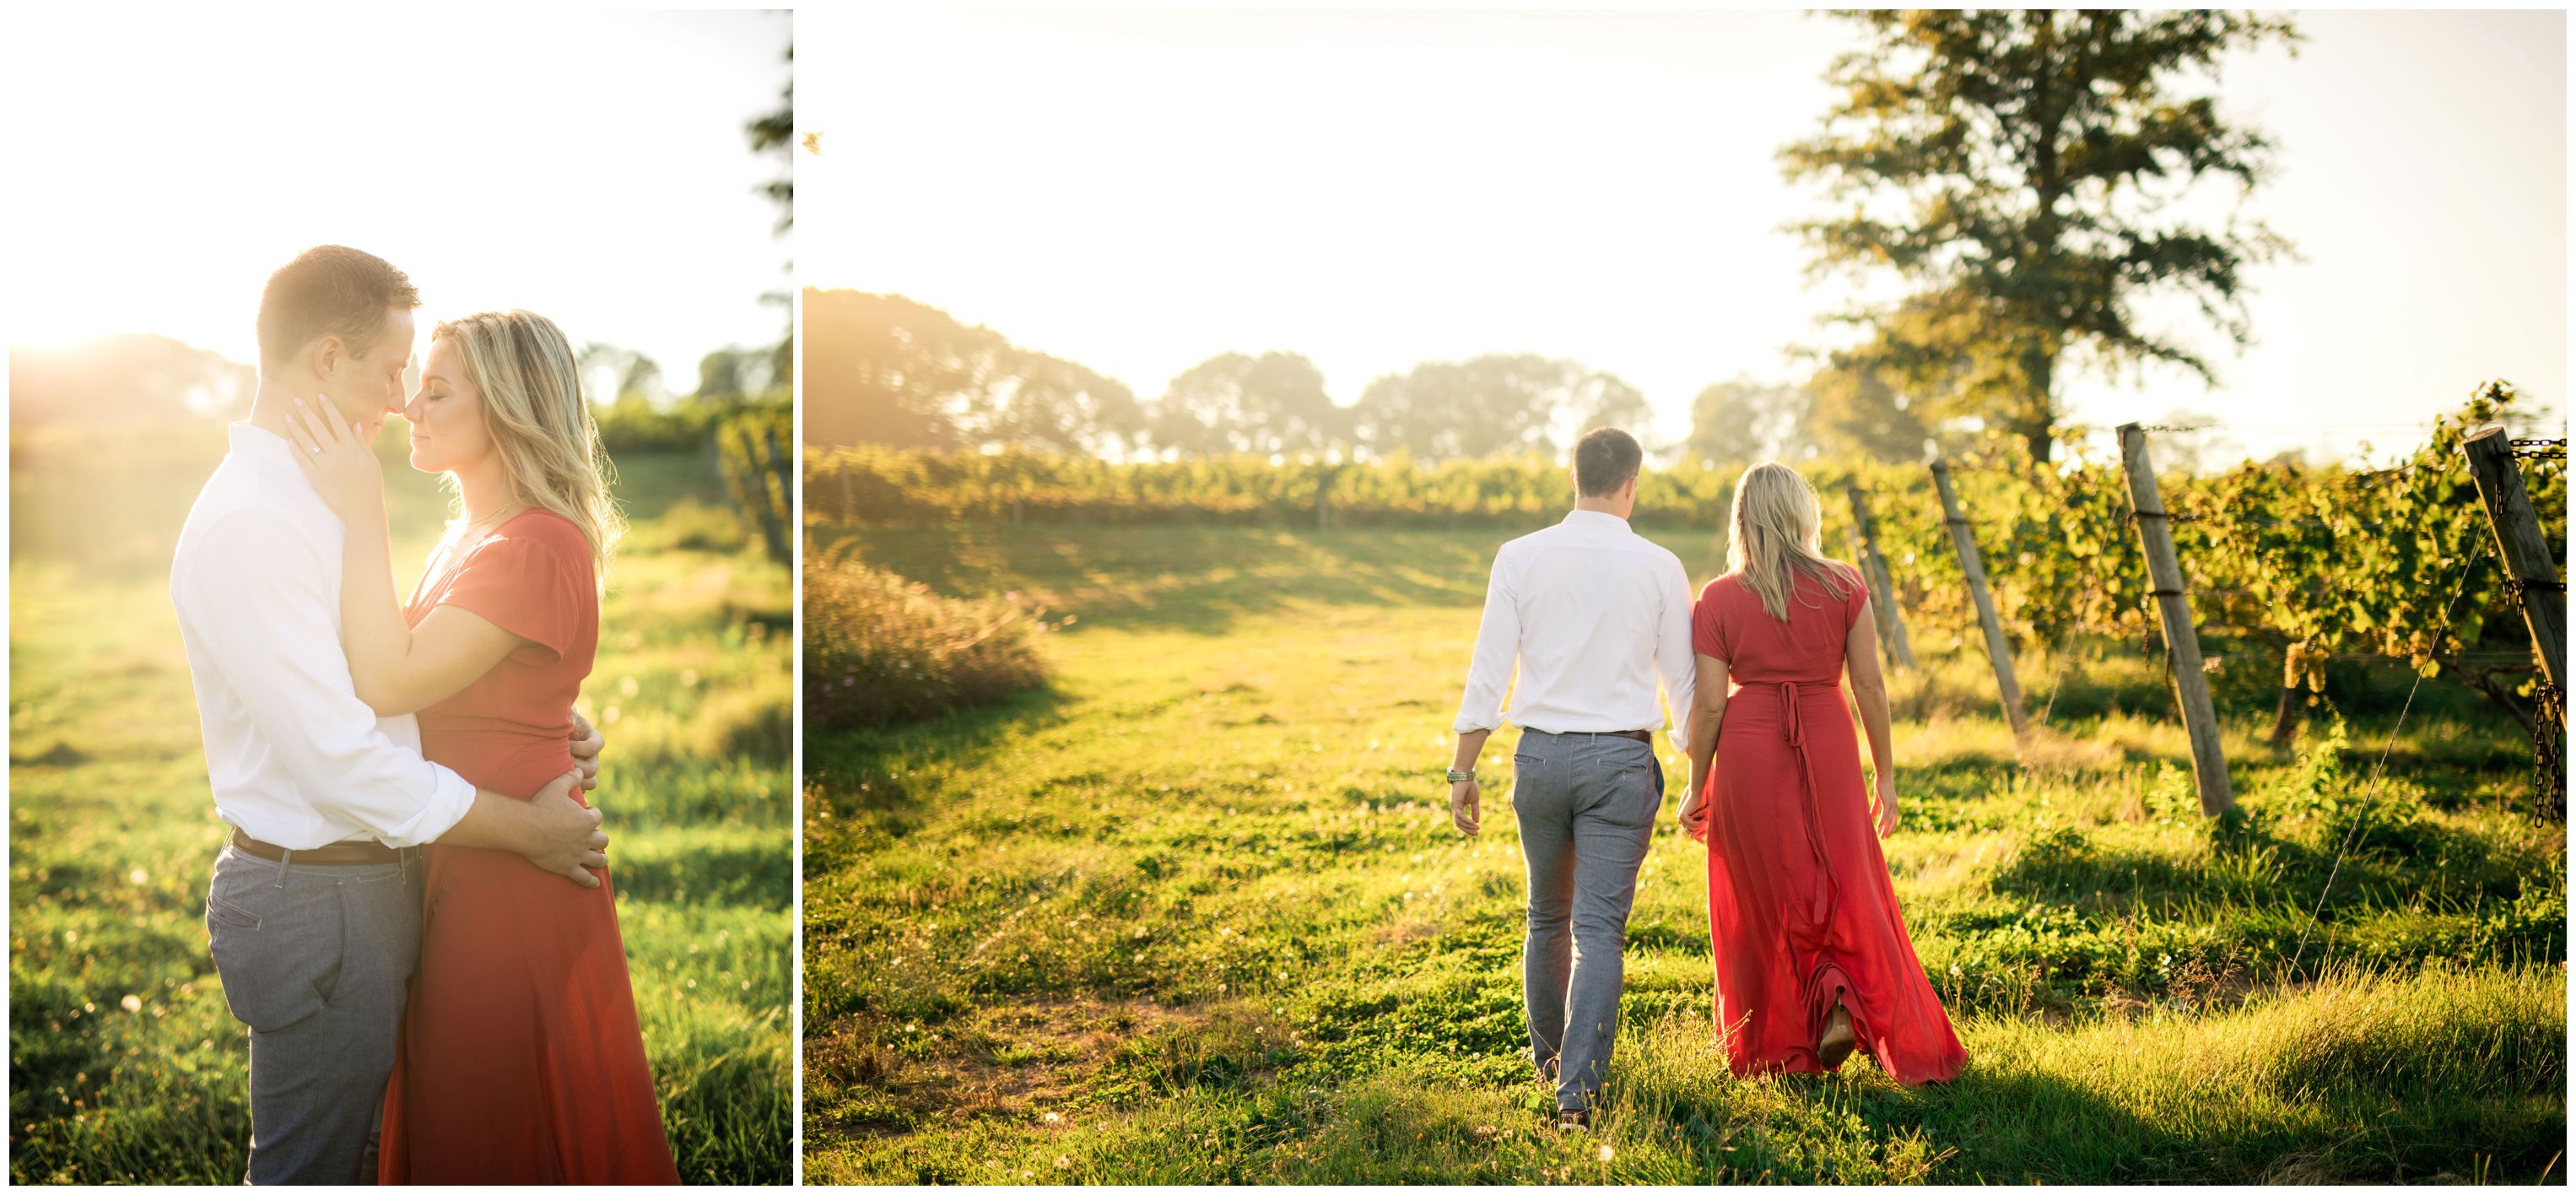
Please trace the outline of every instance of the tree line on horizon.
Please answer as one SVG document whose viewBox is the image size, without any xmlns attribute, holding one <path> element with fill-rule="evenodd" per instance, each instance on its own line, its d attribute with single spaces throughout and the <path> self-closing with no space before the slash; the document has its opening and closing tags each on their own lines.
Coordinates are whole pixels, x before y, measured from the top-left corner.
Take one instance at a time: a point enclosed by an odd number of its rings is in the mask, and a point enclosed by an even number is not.
<svg viewBox="0 0 2576 1195">
<path fill-rule="evenodd" d="M 1961 441 L 1988 441 L 2044 464 L 2070 433 L 2062 393 L 2071 375 L 2135 378 L 2153 366 L 2216 382 L 2200 349 L 2137 318 L 2143 300 L 2186 300 L 2232 349 L 2251 344 L 2245 268 L 2297 254 L 2257 218 L 2196 225 L 2172 201 L 2206 180 L 2235 184 L 2240 203 L 2272 174 L 2273 145 L 2260 130 L 2228 118 L 2210 91 L 2175 86 L 2198 76 L 2214 84 L 2229 55 L 2301 40 L 2290 21 L 2218 10 L 1845 10 L 1829 16 L 1854 26 L 1860 42 L 1824 72 L 1837 94 L 1813 135 L 1776 151 L 1786 179 L 1815 186 L 1832 214 L 1783 228 L 1808 249 L 1810 278 L 1848 278 L 1860 297 L 1819 321 L 1829 335 L 1798 350 L 1810 373 L 1796 383 L 1722 382 L 1697 396 L 1686 451 L 1711 461 L 1820 452 L 1909 461 Z M 1151 402 L 1089 368 L 1025 348 L 900 296 L 808 289 L 805 427 L 810 443 L 1179 455 L 1352 451 L 1445 459 L 1556 450 L 1584 425 L 1644 425 L 1644 398 L 1613 375 L 1568 361 L 1512 353 L 1426 364 L 1376 380 L 1347 407 L 1328 400 L 1313 364 L 1293 353 L 1220 353 L 1175 379 Z"/>
<path fill-rule="evenodd" d="M 17 427 L 123 423 L 138 420 L 234 420 L 246 416 L 256 389 L 257 367 L 161 334 L 123 333 L 99 336 L 67 346 L 14 346 L 9 353 L 10 422 Z M 782 398 L 791 385 L 792 345 L 727 346 L 701 356 L 693 390 L 674 391 L 657 361 L 645 354 L 607 342 L 588 342 L 581 351 L 580 366 L 591 399 L 605 414 L 620 407 L 665 408 L 703 403 L 721 405 Z M 406 390 L 416 381 L 417 360 L 406 378 Z"/>
<path fill-rule="evenodd" d="M 1531 354 L 1494 353 L 1454 362 L 1429 362 L 1375 379 L 1353 403 L 1335 403 L 1314 363 L 1295 352 L 1220 352 L 1174 377 L 1158 398 L 1140 399 L 1127 385 L 1080 364 L 1014 344 L 1003 334 L 898 295 L 808 288 L 805 303 L 805 440 L 821 448 L 866 444 L 923 449 L 1033 449 L 1127 459 L 1232 455 L 1382 457 L 1401 452 L 1423 461 L 1562 454 L 1584 429 L 1608 425 L 1636 431 L 1651 453 L 1721 464 L 1832 455 L 1894 461 L 1920 460 L 1935 441 L 1964 442 L 1968 433 L 1935 426 L 1872 373 L 1826 367 L 1803 384 L 1738 378 L 1706 387 L 1694 400 L 1692 432 L 1682 443 L 1656 443 L 1647 428 L 1653 413 L 1643 394 L 1615 375 L 1577 362 Z"/>
</svg>

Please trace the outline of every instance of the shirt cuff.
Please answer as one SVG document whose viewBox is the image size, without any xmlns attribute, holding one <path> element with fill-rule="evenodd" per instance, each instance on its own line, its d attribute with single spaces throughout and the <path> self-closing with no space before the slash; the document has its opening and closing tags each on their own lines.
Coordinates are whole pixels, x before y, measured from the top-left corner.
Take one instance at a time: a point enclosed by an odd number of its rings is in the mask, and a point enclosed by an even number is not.
<svg viewBox="0 0 2576 1195">
<path fill-rule="evenodd" d="M 437 779 L 430 801 L 412 820 L 378 837 L 385 845 L 398 848 L 417 846 L 432 842 L 445 834 L 464 818 L 474 804 L 479 789 L 446 767 L 432 765 Z"/>
<path fill-rule="evenodd" d="M 1490 720 L 1481 721 L 1462 713 L 1453 724 L 1453 732 L 1463 735 L 1480 731 L 1492 731 L 1500 728 L 1503 723 L 1499 715 Z"/>
</svg>

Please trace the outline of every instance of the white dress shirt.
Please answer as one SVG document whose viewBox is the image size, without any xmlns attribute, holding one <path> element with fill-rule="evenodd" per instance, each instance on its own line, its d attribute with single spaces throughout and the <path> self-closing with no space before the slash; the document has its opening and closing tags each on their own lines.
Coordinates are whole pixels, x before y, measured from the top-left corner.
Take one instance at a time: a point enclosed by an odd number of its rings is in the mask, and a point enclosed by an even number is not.
<svg viewBox="0 0 2576 1195">
<path fill-rule="evenodd" d="M 1659 673 L 1673 713 L 1670 733 L 1677 749 L 1687 751 L 1687 719 L 1694 693 L 1695 665 L 1690 638 L 1691 599 L 1686 569 L 1675 554 L 1637 535 L 1622 517 L 1575 509 L 1558 525 L 1509 541 L 1497 553 L 1456 729 L 1461 734 L 1499 727 L 1516 657 L 1520 676 L 1511 696 L 1509 720 L 1519 727 L 1557 733 L 1653 730 L 1667 726 L 1655 685 Z"/>
<path fill-rule="evenodd" d="M 192 673 L 214 802 L 221 818 L 254 838 L 291 850 L 313 849 L 343 840 L 376 840 L 396 847 L 437 839 L 468 813 L 476 786 L 421 757 L 417 721 L 408 714 L 380 721 L 357 696 L 340 640 L 344 527 L 294 461 L 289 441 L 245 422 L 230 425 L 230 451 L 203 488 L 184 525 L 172 563 L 170 591 Z"/>
</svg>

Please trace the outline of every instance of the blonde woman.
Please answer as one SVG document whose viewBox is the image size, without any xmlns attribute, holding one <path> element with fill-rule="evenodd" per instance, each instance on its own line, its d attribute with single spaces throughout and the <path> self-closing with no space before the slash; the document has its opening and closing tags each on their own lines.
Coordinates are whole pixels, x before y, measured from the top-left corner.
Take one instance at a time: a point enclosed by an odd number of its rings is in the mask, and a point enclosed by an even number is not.
<svg viewBox="0 0 2576 1195">
<path fill-rule="evenodd" d="M 1697 695 L 1690 730 L 1692 779 L 1680 820 L 1688 834 L 1709 844 L 1709 890 L 1717 1027 L 1735 1073 L 1833 1071 L 1857 1047 L 1905 1085 L 1948 1080 L 1963 1067 L 1966 1057 L 1907 937 L 1878 840 L 1898 825 L 1888 707 L 1866 589 L 1856 568 L 1819 554 L 1819 502 L 1805 479 L 1786 465 L 1765 462 L 1746 470 L 1733 496 L 1728 572 L 1705 586 L 1692 613 Z M 1875 825 L 1840 679 L 1849 674 L 1875 762 Z"/>
<path fill-rule="evenodd" d="M 598 641 L 599 592 L 621 526 L 570 342 L 552 322 L 529 312 L 470 315 L 435 327 L 417 391 L 406 406 L 412 467 L 444 475 L 461 511 L 407 604 L 396 603 L 380 470 L 362 435 L 311 408 L 297 413 L 298 456 L 347 529 L 342 591 L 342 639 L 358 695 L 381 715 L 417 712 L 426 757 L 496 791 L 533 791 L 566 768 L 566 731 Z M 677 1179 L 642 1042 L 607 872 L 595 889 L 568 886 L 499 851 L 430 847 L 420 957 L 384 1109 L 379 1182 L 675 1183 Z"/>
</svg>

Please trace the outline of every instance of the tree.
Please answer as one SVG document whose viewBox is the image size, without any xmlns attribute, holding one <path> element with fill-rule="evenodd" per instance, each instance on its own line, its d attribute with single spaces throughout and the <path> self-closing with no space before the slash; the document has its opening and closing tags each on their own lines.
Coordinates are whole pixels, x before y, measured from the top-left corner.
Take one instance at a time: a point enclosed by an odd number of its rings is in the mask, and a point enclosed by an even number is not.
<svg viewBox="0 0 2576 1195">
<path fill-rule="evenodd" d="M 1127 386 L 1075 363 L 1013 345 L 993 329 L 962 324 L 945 312 L 900 296 L 809 288 L 805 293 L 806 344 L 804 408 L 805 440 L 826 447 L 864 443 L 926 448 L 1027 447 L 1098 453 L 1113 445 L 1134 446 L 1145 434 L 1145 413 Z"/>
<path fill-rule="evenodd" d="M 21 428 L 59 422 L 107 423 L 195 416 L 231 420 L 246 415 L 256 389 L 257 373 L 252 367 L 165 336 L 150 334 L 114 334 L 66 347 L 23 346 L 10 350 L 8 364 L 11 423 Z"/>
<path fill-rule="evenodd" d="M 776 152 L 784 161 L 781 176 L 757 188 L 781 209 L 772 233 L 783 237 L 793 226 L 793 44 L 783 54 L 790 68 L 788 81 L 781 91 L 780 107 L 749 122 L 745 128 L 753 153 Z M 764 292 L 762 302 L 777 305 L 786 321 L 779 342 L 770 350 L 770 376 L 781 389 L 791 389 L 795 366 L 795 321 L 791 293 L 783 289 Z M 792 273 L 792 262 L 782 263 L 782 273 Z"/>
<path fill-rule="evenodd" d="M 2118 372 L 2161 361 L 2215 382 L 2209 363 L 2182 343 L 2139 327 L 2133 305 L 2150 295 L 2182 294 L 2240 350 L 2252 340 L 2243 302 L 2242 268 L 2293 251 L 2258 220 L 2211 230 L 2160 216 L 2205 176 L 2233 177 L 2240 202 L 2267 176 L 2271 145 L 2260 133 L 2223 120 L 2212 97 L 2177 98 L 2167 84 L 2189 71 L 2216 75 L 2221 54 L 2276 39 L 2294 50 L 2299 36 L 2288 22 L 2212 11 L 1866 10 L 1839 14 L 1862 25 L 1869 44 L 1836 60 L 1827 79 L 1845 91 L 1817 137 L 1786 146 L 1779 155 L 1791 180 L 1819 180 L 1848 214 L 1790 225 L 1812 250 L 1811 275 L 1894 272 L 1907 291 L 1894 301 L 1862 301 L 1826 320 L 1859 329 L 1864 339 L 1831 355 L 1835 366 L 1877 369 L 1943 415 L 1967 415 L 2023 442 L 2034 460 L 2048 461 L 2062 413 L 2057 395 L 2061 362 Z"/>
<path fill-rule="evenodd" d="M 1353 412 L 1357 441 L 1380 456 L 1402 449 L 1419 458 L 1433 460 L 1509 455 L 1560 456 L 1585 429 L 1608 425 L 1640 431 L 1652 415 L 1643 394 L 1613 375 L 1589 370 L 1575 362 L 1529 355 L 1485 355 L 1462 363 L 1428 362 L 1407 373 L 1380 377 L 1367 388 Z"/>
<path fill-rule="evenodd" d="M 576 364 L 592 402 L 612 403 L 631 393 L 652 401 L 668 397 L 668 390 L 663 381 L 660 366 L 647 355 L 606 342 L 591 342 L 584 345 Z"/>
<path fill-rule="evenodd" d="M 775 349 L 768 347 L 731 346 L 712 351 L 700 359 L 696 398 L 727 401 L 740 401 L 787 388 L 785 380 L 775 376 Z"/>
<path fill-rule="evenodd" d="M 1960 439 L 1954 434 L 1944 434 L 1926 423 L 1919 408 L 1887 383 L 1875 369 L 1828 367 L 1814 373 L 1805 388 L 1810 400 L 1808 433 L 1824 455 L 1856 456 L 1889 463 L 1919 464 L 1925 461 L 1927 446 L 1937 441 Z"/>
<path fill-rule="evenodd" d="M 1326 450 L 1348 444 L 1349 412 L 1334 405 L 1326 393 L 1322 373 L 1302 354 L 1271 352 L 1256 358 L 1232 351 L 1210 358 L 1173 379 L 1153 413 L 1151 442 L 1191 456 L 1236 452 L 1268 454 Z"/>
<path fill-rule="evenodd" d="M 733 401 L 742 398 L 745 393 L 739 359 L 733 349 L 717 349 L 705 355 L 699 363 L 699 379 L 695 394 L 700 399 Z"/>
<path fill-rule="evenodd" d="M 1742 466 L 1769 460 L 1788 460 L 1809 455 L 1815 446 L 1809 427 L 1813 398 L 1798 386 L 1760 383 L 1742 374 L 1735 379 L 1706 387 L 1694 400 L 1692 430 L 1685 444 L 1685 456 L 1721 468 Z"/>
<path fill-rule="evenodd" d="M 1127 448 L 1143 440 L 1145 413 L 1128 386 L 1075 363 L 1025 349 L 1015 349 L 1003 359 L 1000 375 L 987 392 L 987 401 L 960 414 L 960 436 L 967 444 L 1041 448 L 1103 455 L 1111 447 Z"/>
<path fill-rule="evenodd" d="M 1009 342 L 988 328 L 962 325 L 943 311 L 897 296 L 845 290 L 808 289 L 805 296 L 804 419 L 806 441 L 825 446 L 867 442 L 903 447 L 955 447 L 963 443 L 957 413 L 980 402 L 998 376 Z"/>
<path fill-rule="evenodd" d="M 779 206 L 780 216 L 775 228 L 776 234 L 785 235 L 793 226 L 793 77 L 792 72 L 793 48 L 791 44 L 784 56 L 791 68 L 789 81 L 782 91 L 779 107 L 754 119 L 744 127 L 754 153 L 776 151 L 788 164 L 783 176 L 759 186 L 757 190 Z"/>
</svg>

